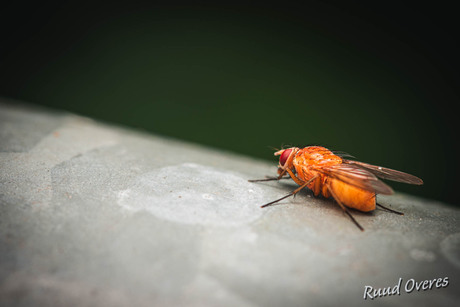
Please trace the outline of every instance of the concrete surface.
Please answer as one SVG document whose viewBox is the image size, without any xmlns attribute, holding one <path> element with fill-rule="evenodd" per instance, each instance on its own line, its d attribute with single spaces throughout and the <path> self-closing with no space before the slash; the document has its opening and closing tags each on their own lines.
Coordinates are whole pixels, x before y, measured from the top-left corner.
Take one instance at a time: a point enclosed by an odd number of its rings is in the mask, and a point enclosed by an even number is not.
<svg viewBox="0 0 460 307">
<path fill-rule="evenodd" d="M 401 216 L 378 210 L 370 214 L 352 212 L 365 231 L 361 232 L 333 201 L 313 197 L 308 190 L 283 201 L 283 205 L 260 209 L 260 205 L 285 195 L 296 187 L 292 181 L 249 183 L 248 179 L 259 178 L 276 173 L 276 160 L 272 164 L 226 152 L 99 123 L 86 118 L 0 100 L 0 160 L 0 306 L 336 306 L 362 305 L 377 306 L 458 306 L 460 301 L 460 209 L 437 202 L 402 194 L 378 198 L 382 204 L 406 213 Z M 400 289 L 399 294 L 363 300 L 366 287 Z"/>
</svg>

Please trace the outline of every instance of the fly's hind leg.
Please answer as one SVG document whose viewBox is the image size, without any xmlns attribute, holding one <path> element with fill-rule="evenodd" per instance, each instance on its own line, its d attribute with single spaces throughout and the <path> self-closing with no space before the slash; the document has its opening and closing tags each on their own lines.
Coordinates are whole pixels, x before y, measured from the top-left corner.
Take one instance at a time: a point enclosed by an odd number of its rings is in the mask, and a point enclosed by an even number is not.
<svg viewBox="0 0 460 307">
<path fill-rule="evenodd" d="M 378 203 L 375 204 L 380 207 L 389 212 L 390 212 L 400 215 L 404 215 L 404 213 L 399 211 L 394 210 L 384 206 Z"/>
<path fill-rule="evenodd" d="M 364 231 L 364 229 L 355 219 L 349 211 L 346 206 L 342 204 L 339 199 L 335 193 L 330 187 L 328 184 L 327 187 L 330 193 L 338 204 L 342 208 L 343 212 L 347 214 L 355 225 L 362 231 Z"/>
</svg>

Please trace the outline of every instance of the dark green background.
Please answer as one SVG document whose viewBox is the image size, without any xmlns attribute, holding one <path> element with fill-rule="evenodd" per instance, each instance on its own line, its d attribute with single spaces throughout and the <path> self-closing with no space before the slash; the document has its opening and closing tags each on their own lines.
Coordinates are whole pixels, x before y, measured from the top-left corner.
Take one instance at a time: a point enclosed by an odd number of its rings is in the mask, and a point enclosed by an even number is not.
<svg viewBox="0 0 460 307">
<path fill-rule="evenodd" d="M 111 2 L 92 4 L 71 1 L 65 4 L 42 3 L 33 5 L 7 4 L 2 10 L 2 39 L 0 58 L 0 96 L 67 110 L 95 118 L 273 161 L 271 146 L 319 144 L 347 152 L 363 161 L 412 173 L 424 179 L 426 185 L 417 187 L 393 183 L 396 190 L 457 204 L 456 196 L 458 163 L 457 134 L 455 130 L 458 96 L 458 34 L 453 8 L 441 4 L 426 6 L 387 2 L 377 5 L 312 0 L 302 5 L 255 3 L 251 5 L 177 3 L 166 5 L 139 3 L 124 4 Z"/>
</svg>

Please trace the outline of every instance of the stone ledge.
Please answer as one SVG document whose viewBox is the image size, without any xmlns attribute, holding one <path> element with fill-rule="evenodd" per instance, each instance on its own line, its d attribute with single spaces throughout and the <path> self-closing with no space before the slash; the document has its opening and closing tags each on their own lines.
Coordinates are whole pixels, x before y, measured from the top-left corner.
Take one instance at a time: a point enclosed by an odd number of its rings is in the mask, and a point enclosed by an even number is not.
<svg viewBox="0 0 460 307">
<path fill-rule="evenodd" d="M 453 306 L 459 303 L 460 251 L 459 209 L 437 202 L 399 193 L 388 197 L 379 197 L 380 203 L 406 213 L 400 216 L 377 210 L 370 214 L 352 212 L 366 232 L 360 232 L 333 201 L 313 197 L 307 190 L 277 206 L 261 209 L 260 205 L 280 197 L 291 191 L 296 185 L 288 182 L 248 183 L 248 179 L 259 178 L 276 172 L 275 165 L 243 156 L 104 124 L 71 114 L 45 110 L 25 105 L 0 103 L 0 180 L 1 184 L 0 231 L 0 305 L 149 306 L 160 305 L 213 306 L 316 306 L 369 304 L 363 297 L 365 286 L 393 288 L 402 277 L 401 294 L 373 299 L 372 305 L 436 306 Z M 449 285 L 407 293 L 404 288 L 412 283 L 447 277 Z"/>
</svg>

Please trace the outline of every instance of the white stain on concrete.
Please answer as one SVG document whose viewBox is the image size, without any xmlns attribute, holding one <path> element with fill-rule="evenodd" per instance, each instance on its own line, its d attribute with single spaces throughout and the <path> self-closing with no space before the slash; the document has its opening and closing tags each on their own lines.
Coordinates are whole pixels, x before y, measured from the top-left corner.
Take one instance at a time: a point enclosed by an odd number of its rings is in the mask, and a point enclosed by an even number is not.
<svg viewBox="0 0 460 307">
<path fill-rule="evenodd" d="M 458 268 L 460 268 L 460 233 L 455 233 L 446 237 L 440 244 L 440 249 L 442 253 L 448 261 Z"/>
<path fill-rule="evenodd" d="M 415 260 L 417 261 L 432 262 L 436 260 L 436 256 L 434 252 L 428 250 L 416 249 L 412 249 L 410 252 L 410 256 Z"/>
<path fill-rule="evenodd" d="M 192 163 L 187 163 L 179 165 L 165 167 L 142 175 L 135 180 L 129 189 L 118 192 L 118 204 L 125 209 L 133 212 L 144 211 L 152 214 L 159 218 L 181 223 L 223 226 L 234 226 L 249 223 L 259 218 L 264 211 L 259 206 L 264 203 L 264 194 L 262 188 L 251 186 L 244 177 L 236 173 Z"/>
</svg>

